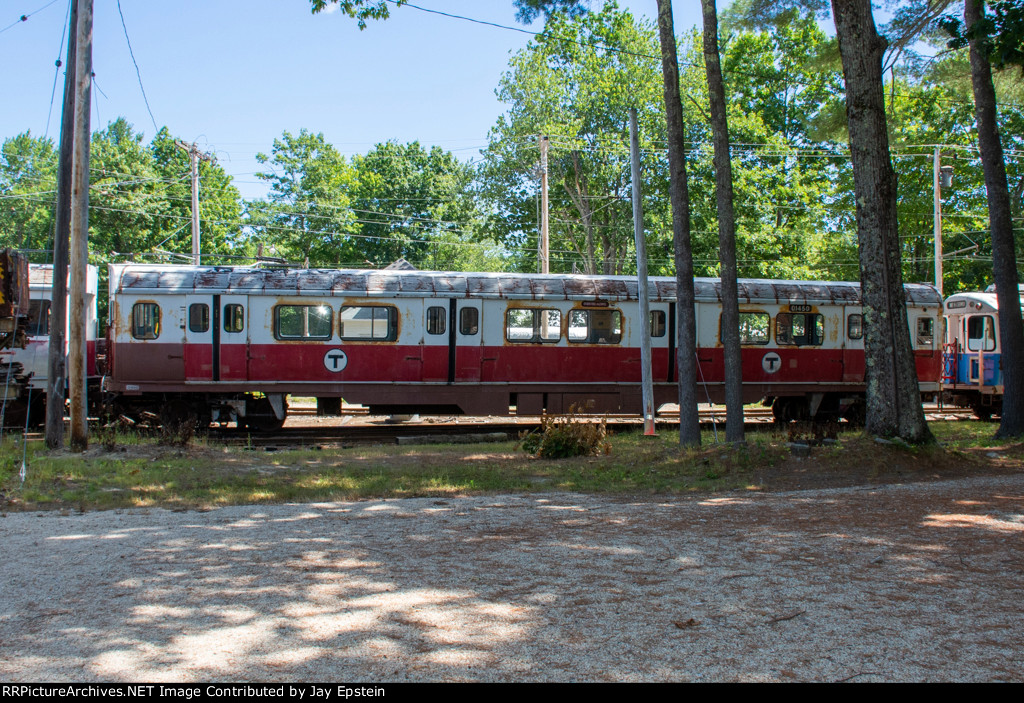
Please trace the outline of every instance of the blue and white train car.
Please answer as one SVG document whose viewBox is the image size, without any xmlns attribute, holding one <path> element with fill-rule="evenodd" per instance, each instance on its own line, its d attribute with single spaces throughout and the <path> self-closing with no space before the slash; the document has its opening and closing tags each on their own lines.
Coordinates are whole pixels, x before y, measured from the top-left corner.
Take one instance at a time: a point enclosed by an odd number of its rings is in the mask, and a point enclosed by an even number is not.
<svg viewBox="0 0 1024 703">
<path fill-rule="evenodd" d="M 967 292 L 954 294 L 945 300 L 946 338 L 943 359 L 943 389 L 946 400 L 956 406 L 971 408 L 977 417 L 984 419 L 1001 414 L 1003 386 L 997 298 L 993 285 L 982 292 Z"/>
</svg>

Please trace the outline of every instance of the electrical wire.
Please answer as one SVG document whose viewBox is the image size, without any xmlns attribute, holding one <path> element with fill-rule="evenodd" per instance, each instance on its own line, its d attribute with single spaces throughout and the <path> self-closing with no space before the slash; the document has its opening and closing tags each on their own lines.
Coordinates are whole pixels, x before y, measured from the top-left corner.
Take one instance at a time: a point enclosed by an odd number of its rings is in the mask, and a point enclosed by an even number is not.
<svg viewBox="0 0 1024 703">
<path fill-rule="evenodd" d="M 62 26 L 62 34 L 58 50 L 58 55 L 55 61 L 55 73 L 50 102 L 44 135 L 45 140 L 48 136 L 49 126 L 56 94 L 56 87 L 62 64 L 61 58 L 63 55 L 68 26 L 70 21 L 71 7 L 73 0 L 69 0 L 67 12 L 65 21 Z"/>
<path fill-rule="evenodd" d="M 117 7 L 130 55 L 137 74 L 138 81 L 146 107 L 154 127 L 154 134 L 159 132 L 158 126 L 149 104 L 143 84 L 140 70 L 133 52 L 130 40 L 126 26 L 121 6 L 120 0 L 117 0 Z"/>
<path fill-rule="evenodd" d="M 25 22 L 32 16 L 46 9 L 57 2 L 59 0 L 52 0 L 49 3 L 31 12 L 21 15 L 16 21 L 0 30 L 0 34 L 5 32 L 21 23 Z"/>
<path fill-rule="evenodd" d="M 658 61 L 662 60 L 662 56 L 629 51 L 598 42 L 587 42 L 549 34 L 545 31 L 537 32 L 517 27 L 490 22 L 422 7 L 406 2 L 399 3 L 395 0 L 385 0 L 397 7 L 404 6 L 426 13 L 440 15 L 450 18 L 526 34 L 540 38 L 576 44 L 586 48 L 597 49 L 599 48 L 611 53 L 616 53 Z M 767 79 L 764 75 L 732 69 L 728 73 L 735 75 L 741 75 L 756 80 L 760 83 Z M 806 88 L 818 88 L 820 84 L 788 78 L 789 84 Z M 948 99 L 934 97 L 935 101 L 964 105 L 973 105 L 973 101 Z M 701 63 L 679 60 L 678 65 L 693 68 L 703 68 Z M 893 96 L 916 100 L 926 99 L 925 97 L 893 92 Z M 997 106 L 1020 108 L 1024 105 L 1012 103 L 997 102 Z M 840 76 L 838 70 L 835 74 L 838 80 Z"/>
</svg>

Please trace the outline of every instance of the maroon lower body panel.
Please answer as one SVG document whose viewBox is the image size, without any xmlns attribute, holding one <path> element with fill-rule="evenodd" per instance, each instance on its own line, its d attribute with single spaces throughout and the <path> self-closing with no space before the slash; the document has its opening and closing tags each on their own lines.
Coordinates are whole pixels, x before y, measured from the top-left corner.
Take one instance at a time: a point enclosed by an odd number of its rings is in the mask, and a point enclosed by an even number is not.
<svg viewBox="0 0 1024 703">
<path fill-rule="evenodd" d="M 220 345 L 221 380 L 214 382 L 209 374 L 213 357 L 210 345 L 136 343 L 115 345 L 115 368 L 108 387 L 118 393 L 201 393 L 221 395 L 257 392 L 323 397 L 343 397 L 345 401 L 390 409 L 405 408 L 482 415 L 561 413 L 575 406 L 600 413 L 640 413 L 641 404 L 639 349 L 629 347 L 590 345 L 564 347 L 534 344 L 457 348 L 453 382 L 448 383 L 449 347 L 387 344 L 288 343 Z M 863 393 L 864 352 L 802 347 L 782 348 L 746 347 L 743 351 L 744 401 L 750 403 L 766 397 L 803 396 L 812 393 Z M 722 348 L 698 349 L 697 401 L 724 403 Z M 668 381 L 670 359 L 666 349 L 655 349 L 652 362 L 656 405 L 676 402 L 678 395 L 675 379 Z M 941 372 L 941 352 L 917 352 L 917 370 L 922 381 L 937 381 Z"/>
</svg>

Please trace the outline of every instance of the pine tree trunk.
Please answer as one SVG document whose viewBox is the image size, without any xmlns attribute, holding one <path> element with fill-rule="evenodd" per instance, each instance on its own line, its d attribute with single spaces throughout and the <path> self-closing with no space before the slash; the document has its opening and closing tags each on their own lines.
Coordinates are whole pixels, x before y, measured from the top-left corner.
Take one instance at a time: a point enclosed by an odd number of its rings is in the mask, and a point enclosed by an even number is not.
<svg viewBox="0 0 1024 703">
<path fill-rule="evenodd" d="M 673 25 L 671 0 L 657 0 L 659 37 L 661 47 L 670 167 L 670 200 L 672 208 L 677 290 L 677 357 L 680 415 L 679 441 L 682 446 L 699 446 L 700 432 L 696 395 L 696 330 L 693 270 L 690 230 L 690 219 L 683 114 L 680 92 L 676 43 Z"/>
<path fill-rule="evenodd" d="M 865 351 L 867 396 L 866 429 L 870 434 L 901 438 L 914 444 L 933 440 L 924 418 L 909 331 L 902 277 L 898 233 L 896 176 L 890 160 L 883 91 L 882 58 L 887 43 L 877 34 L 869 0 L 833 0 L 832 4 L 846 87 L 846 104 L 854 179 L 863 307 L 865 322 Z"/>
<path fill-rule="evenodd" d="M 720 251 L 719 249 L 722 313 L 720 328 L 724 354 L 726 417 L 726 437 L 728 442 L 744 442 L 744 430 L 741 347 L 740 343 L 733 189 L 725 95 L 718 43 L 718 25 L 715 0 L 702 0 L 703 20 L 703 46 L 710 100 L 711 122 L 713 139 Z"/>
<path fill-rule="evenodd" d="M 1011 217 L 1010 200 L 1003 153 L 998 130 L 996 99 L 987 49 L 978 38 L 970 39 L 970 59 L 978 135 L 988 202 L 993 255 L 993 269 L 998 304 L 999 334 L 1004 391 L 1001 421 L 996 437 L 1014 437 L 1024 434 L 1024 368 L 1021 363 L 1021 356 L 1024 351 L 1024 324 L 1021 317 L 1018 287 L 1019 283 Z M 969 30 L 985 16 L 982 0 L 965 0 L 965 26 Z"/>
</svg>

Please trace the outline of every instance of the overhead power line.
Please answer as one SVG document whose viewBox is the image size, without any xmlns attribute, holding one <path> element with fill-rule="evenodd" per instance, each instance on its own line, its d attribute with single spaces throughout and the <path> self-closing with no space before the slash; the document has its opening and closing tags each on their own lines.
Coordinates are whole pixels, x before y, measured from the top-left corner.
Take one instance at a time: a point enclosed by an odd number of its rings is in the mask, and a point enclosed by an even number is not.
<svg viewBox="0 0 1024 703">
<path fill-rule="evenodd" d="M 661 56 L 622 49 L 599 42 L 588 42 L 550 34 L 545 31 L 537 32 L 517 27 L 435 10 L 404 2 L 400 4 L 394 0 L 386 0 L 397 7 L 408 7 L 423 12 L 525 34 L 541 38 L 579 45 L 586 48 L 599 49 L 609 52 L 657 61 L 661 62 Z M 765 75 L 733 69 L 727 73 L 745 76 L 762 82 L 769 79 Z M 973 105 L 973 101 L 936 97 L 935 101 L 966 105 Z M 821 87 L 814 83 L 786 78 L 790 84 L 807 88 Z M 679 66 L 699 68 L 703 65 L 694 62 L 679 60 Z M 894 93 L 898 97 L 920 100 L 928 97 Z M 996 102 L 999 106 L 1020 108 L 1024 106 L 1013 103 Z M 837 72 L 836 78 L 842 80 Z"/>
<path fill-rule="evenodd" d="M 62 25 L 62 34 L 55 62 L 55 72 L 53 84 L 51 91 L 51 97 L 44 134 L 44 139 L 48 137 L 49 126 L 55 99 L 56 89 L 62 63 L 61 58 L 63 55 L 66 33 L 68 27 L 71 10 L 71 4 L 72 0 L 69 0 L 65 20 Z"/>
<path fill-rule="evenodd" d="M 29 18 L 56 3 L 59 0 L 51 0 L 51 2 L 31 12 L 20 15 L 19 18 L 9 25 L 0 30 L 0 34 L 5 32 L 21 23 L 26 22 Z"/>
<path fill-rule="evenodd" d="M 149 104 L 143 84 L 139 67 L 134 55 L 125 22 L 121 6 L 120 0 L 117 0 L 117 6 L 121 22 L 131 58 L 136 71 L 141 92 L 148 112 L 154 127 L 154 136 L 159 130 L 156 121 Z"/>
</svg>

